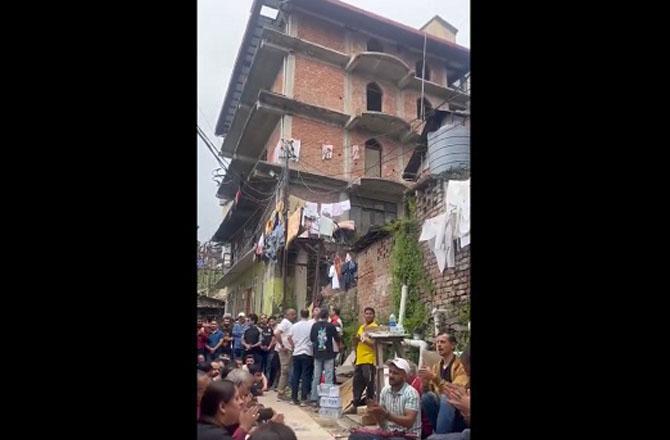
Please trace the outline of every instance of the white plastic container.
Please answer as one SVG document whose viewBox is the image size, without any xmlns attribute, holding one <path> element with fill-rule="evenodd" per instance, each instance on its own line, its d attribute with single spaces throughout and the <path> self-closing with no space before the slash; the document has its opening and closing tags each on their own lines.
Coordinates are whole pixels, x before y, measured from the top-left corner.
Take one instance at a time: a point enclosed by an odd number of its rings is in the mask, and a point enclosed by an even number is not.
<svg viewBox="0 0 670 440">
<path fill-rule="evenodd" d="M 320 384 L 318 390 L 318 395 L 321 397 L 340 397 L 340 391 L 338 386 L 336 385 L 324 384 Z"/>
<path fill-rule="evenodd" d="M 319 415 L 324 418 L 333 419 L 337 419 L 342 417 L 342 409 L 340 408 L 320 408 L 319 411 Z"/>
<path fill-rule="evenodd" d="M 342 407 L 341 402 L 341 398 L 339 397 L 321 397 L 319 403 L 321 408 L 340 408 Z"/>
</svg>

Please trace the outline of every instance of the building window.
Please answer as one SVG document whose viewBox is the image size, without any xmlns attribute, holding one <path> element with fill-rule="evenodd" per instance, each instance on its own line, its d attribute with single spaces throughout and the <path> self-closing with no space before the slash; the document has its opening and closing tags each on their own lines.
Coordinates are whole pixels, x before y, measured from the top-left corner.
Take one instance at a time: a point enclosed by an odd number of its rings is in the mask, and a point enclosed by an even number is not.
<svg viewBox="0 0 670 440">
<path fill-rule="evenodd" d="M 368 177 L 381 177 L 381 157 L 382 147 L 375 139 L 371 139 L 365 142 L 365 170 L 364 175 Z"/>
<path fill-rule="evenodd" d="M 424 98 L 423 101 L 423 106 L 425 107 L 425 111 L 424 115 L 427 117 L 429 114 L 429 112 L 433 110 L 433 108 L 431 104 L 428 100 Z M 417 110 L 417 119 L 421 119 L 422 115 L 422 102 L 421 98 L 418 98 L 416 102 Z"/>
<path fill-rule="evenodd" d="M 415 69 L 415 76 L 419 78 L 423 78 L 423 64 L 422 60 L 420 60 L 416 62 Z M 425 77 L 424 79 L 429 82 L 431 78 L 430 73 L 430 69 L 428 64 L 426 64 L 425 69 Z"/>
<path fill-rule="evenodd" d="M 350 217 L 355 221 L 356 225 L 361 234 L 367 233 L 372 226 L 382 226 L 398 218 L 398 204 L 356 196 L 351 196 L 351 210 Z"/>
<path fill-rule="evenodd" d="M 366 88 L 367 94 L 367 111 L 382 111 L 382 96 L 383 94 L 381 88 L 375 83 L 369 83 Z"/>
<path fill-rule="evenodd" d="M 367 45 L 367 51 L 372 52 L 384 52 L 382 44 L 377 40 L 373 38 L 372 38 L 368 40 Z"/>
</svg>

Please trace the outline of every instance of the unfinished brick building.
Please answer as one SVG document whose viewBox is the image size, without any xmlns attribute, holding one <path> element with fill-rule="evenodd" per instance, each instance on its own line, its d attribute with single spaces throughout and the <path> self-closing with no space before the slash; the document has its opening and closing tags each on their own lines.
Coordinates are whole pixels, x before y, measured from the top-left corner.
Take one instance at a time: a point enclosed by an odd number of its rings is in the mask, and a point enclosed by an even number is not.
<svg viewBox="0 0 670 440">
<path fill-rule="evenodd" d="M 272 314 L 288 304 L 301 308 L 313 302 L 328 282 L 326 269 L 336 253 L 342 258 L 374 226 L 380 226 L 402 215 L 402 197 L 413 182 L 402 177 L 413 154 L 423 127 L 420 116 L 431 109 L 465 109 L 470 98 L 457 87 L 469 73 L 469 50 L 454 43 L 456 29 L 437 16 L 421 29 L 415 29 L 335 0 L 255 0 L 252 6 L 249 21 L 236 59 L 215 132 L 224 138 L 220 153 L 230 161 L 226 178 L 216 196 L 228 202 L 229 210 L 213 239 L 230 245 L 232 264 L 216 286 L 226 290 L 227 311 L 234 312 L 254 310 Z M 305 235 L 303 228 L 289 235 L 287 274 L 282 274 L 279 261 L 259 261 L 253 256 L 266 224 L 280 200 L 277 190 L 283 167 L 282 141 L 291 141 L 295 147 L 288 171 L 289 217 L 305 203 L 328 204 L 350 201 L 350 208 L 336 217 L 336 224 L 352 224 L 354 229 L 331 240 Z M 383 278 L 369 284 L 364 275 L 371 273 L 368 260 L 359 258 L 359 295 L 373 302 L 389 294 Z"/>
</svg>

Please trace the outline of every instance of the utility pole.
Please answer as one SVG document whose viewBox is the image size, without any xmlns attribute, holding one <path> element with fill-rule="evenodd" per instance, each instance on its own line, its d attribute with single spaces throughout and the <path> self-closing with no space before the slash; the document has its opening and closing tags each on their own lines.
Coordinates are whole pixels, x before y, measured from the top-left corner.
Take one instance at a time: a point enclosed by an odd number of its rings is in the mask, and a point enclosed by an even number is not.
<svg viewBox="0 0 670 440">
<path fill-rule="evenodd" d="M 288 249 L 287 237 L 288 233 L 289 186 L 289 163 L 293 150 L 293 140 L 288 140 L 282 139 L 282 146 L 285 155 L 284 168 L 284 178 L 282 184 L 282 194 L 283 206 L 282 213 L 284 228 L 284 246 L 282 260 L 282 276 L 284 305 L 288 296 L 287 287 L 287 271 Z"/>
</svg>

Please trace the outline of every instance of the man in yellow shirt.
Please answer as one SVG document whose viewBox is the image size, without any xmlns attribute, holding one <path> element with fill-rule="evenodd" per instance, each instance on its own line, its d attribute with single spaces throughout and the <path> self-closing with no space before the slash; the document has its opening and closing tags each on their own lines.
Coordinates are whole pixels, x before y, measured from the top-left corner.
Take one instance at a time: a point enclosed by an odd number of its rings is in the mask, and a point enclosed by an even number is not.
<svg viewBox="0 0 670 440">
<path fill-rule="evenodd" d="M 371 307 L 365 307 L 364 313 L 365 324 L 360 326 L 355 337 L 356 349 L 356 354 L 355 369 L 353 383 L 353 406 L 351 413 L 355 412 L 358 406 L 364 406 L 365 402 L 362 399 L 363 392 L 367 389 L 366 396 L 369 399 L 374 399 L 375 391 L 376 361 L 376 357 L 373 340 L 367 335 L 367 331 L 379 325 L 374 321 L 375 317 L 375 310 Z"/>
</svg>

